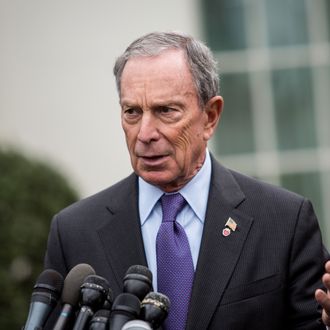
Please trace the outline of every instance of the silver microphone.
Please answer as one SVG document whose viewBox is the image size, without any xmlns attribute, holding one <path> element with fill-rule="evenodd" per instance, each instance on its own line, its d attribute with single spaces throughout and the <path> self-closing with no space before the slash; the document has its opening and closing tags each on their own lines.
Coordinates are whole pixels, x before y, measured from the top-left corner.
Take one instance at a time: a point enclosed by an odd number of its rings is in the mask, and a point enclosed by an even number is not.
<svg viewBox="0 0 330 330">
<path fill-rule="evenodd" d="M 147 322 L 140 320 L 133 320 L 124 324 L 124 325 L 121 330 L 152 330 L 151 326 Z"/>
</svg>

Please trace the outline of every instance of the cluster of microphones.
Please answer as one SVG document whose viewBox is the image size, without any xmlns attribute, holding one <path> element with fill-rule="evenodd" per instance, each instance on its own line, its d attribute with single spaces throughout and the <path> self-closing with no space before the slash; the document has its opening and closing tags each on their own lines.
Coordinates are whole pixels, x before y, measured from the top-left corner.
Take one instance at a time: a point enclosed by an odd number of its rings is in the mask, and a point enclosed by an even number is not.
<svg viewBox="0 0 330 330">
<path fill-rule="evenodd" d="M 70 270 L 65 279 L 57 271 L 50 269 L 44 270 L 39 276 L 33 289 L 28 317 L 23 330 L 42 330 L 56 306 L 60 306 L 61 310 L 52 330 L 147 330 L 158 329 L 167 317 L 170 303 L 166 295 L 152 291 L 152 273 L 146 266 L 134 265 L 127 270 L 123 280 L 123 292 L 113 299 L 113 293 L 106 278 L 96 275 L 94 270 L 89 264 L 78 264 Z"/>
</svg>

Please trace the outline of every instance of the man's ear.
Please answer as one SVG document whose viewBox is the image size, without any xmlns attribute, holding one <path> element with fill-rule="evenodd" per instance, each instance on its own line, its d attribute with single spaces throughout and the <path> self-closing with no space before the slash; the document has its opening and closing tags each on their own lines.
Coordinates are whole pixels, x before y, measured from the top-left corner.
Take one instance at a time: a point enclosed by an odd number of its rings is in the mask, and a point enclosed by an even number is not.
<svg viewBox="0 0 330 330">
<path fill-rule="evenodd" d="M 212 137 L 218 124 L 220 120 L 224 104 L 224 99 L 220 96 L 213 96 L 207 103 L 204 110 L 206 115 L 206 120 L 204 130 L 204 139 L 207 141 Z"/>
</svg>

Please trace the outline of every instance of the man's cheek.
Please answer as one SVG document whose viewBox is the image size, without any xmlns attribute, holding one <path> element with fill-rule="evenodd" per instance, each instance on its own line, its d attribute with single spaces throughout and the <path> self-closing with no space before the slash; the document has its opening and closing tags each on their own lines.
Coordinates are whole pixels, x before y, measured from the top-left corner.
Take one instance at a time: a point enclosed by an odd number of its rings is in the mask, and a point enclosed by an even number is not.
<svg viewBox="0 0 330 330">
<path fill-rule="evenodd" d="M 175 144 L 177 148 L 178 148 L 183 151 L 189 150 L 190 146 L 191 146 L 192 136 L 191 132 L 188 130 L 182 130 L 181 134 L 178 137 Z"/>
</svg>

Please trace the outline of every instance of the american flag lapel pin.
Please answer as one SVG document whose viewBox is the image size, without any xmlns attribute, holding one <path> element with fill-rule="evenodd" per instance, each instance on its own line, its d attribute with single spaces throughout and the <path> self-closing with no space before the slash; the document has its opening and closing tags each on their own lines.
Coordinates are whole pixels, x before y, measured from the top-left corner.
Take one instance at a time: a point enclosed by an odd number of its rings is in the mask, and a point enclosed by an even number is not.
<svg viewBox="0 0 330 330">
<path fill-rule="evenodd" d="M 230 217 L 229 217 L 225 225 L 225 227 L 222 232 L 222 235 L 225 237 L 229 236 L 232 233 L 230 232 L 235 232 L 237 228 L 237 223 Z"/>
<path fill-rule="evenodd" d="M 230 228 L 233 232 L 235 232 L 237 228 L 237 223 L 230 217 L 229 217 L 225 225 L 225 226 Z"/>
</svg>

